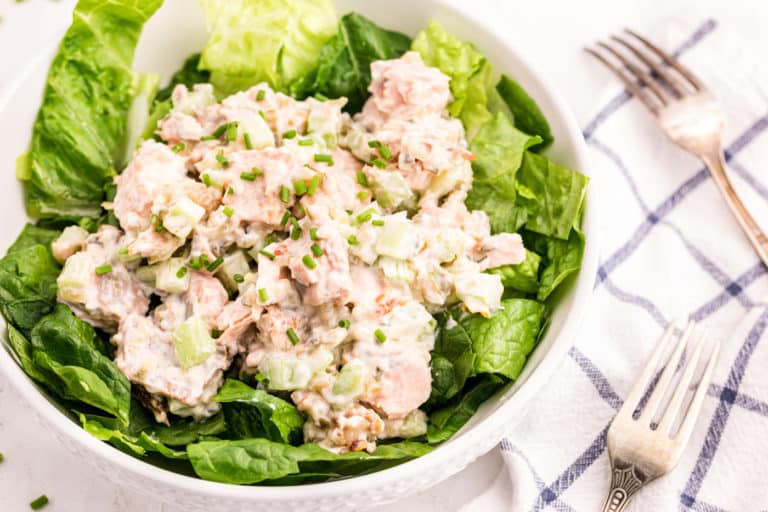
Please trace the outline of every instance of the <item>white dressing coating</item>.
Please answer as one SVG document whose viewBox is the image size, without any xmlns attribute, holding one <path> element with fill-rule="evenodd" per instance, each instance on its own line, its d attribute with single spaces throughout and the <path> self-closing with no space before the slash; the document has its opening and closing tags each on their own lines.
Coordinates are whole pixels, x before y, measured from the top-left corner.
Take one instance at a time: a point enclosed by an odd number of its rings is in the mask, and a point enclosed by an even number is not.
<svg viewBox="0 0 768 512">
<path fill-rule="evenodd" d="M 172 95 L 174 108 L 157 126 L 163 142 L 145 141 L 116 181 L 117 192 L 111 206 L 122 230 L 106 226 L 84 239 L 84 233 L 70 229 L 54 246 L 58 258 L 67 259 L 58 294 L 83 319 L 114 334 L 117 367 L 148 394 L 157 420 L 166 422 L 168 412 L 202 419 L 219 410 L 213 398 L 233 362 L 246 381 L 258 375 L 261 388 L 287 393 L 306 416 L 305 439 L 337 452 L 375 449 L 377 439 L 423 435 L 427 418 L 419 409 L 431 393 L 430 352 L 434 346 L 435 313 L 459 303 L 470 312 L 489 316 L 498 306 L 503 290 L 499 276 L 483 272 L 489 268 L 523 262 L 526 253 L 518 234 L 491 235 L 487 216 L 482 211 L 468 211 L 463 203 L 472 181 L 471 159 L 461 121 L 448 117 L 449 79 L 437 69 L 425 66 L 416 52 L 372 64 L 371 98 L 354 118 L 342 111 L 345 99 L 299 101 L 260 84 L 216 103 L 211 85 L 177 86 Z M 211 328 L 200 343 L 184 338 L 186 350 L 201 350 L 184 356 L 188 369 L 181 366 L 173 333 L 181 324 Z M 95 268 L 111 262 L 111 271 L 97 276 Z M 159 305 L 149 312 L 151 294 Z"/>
</svg>

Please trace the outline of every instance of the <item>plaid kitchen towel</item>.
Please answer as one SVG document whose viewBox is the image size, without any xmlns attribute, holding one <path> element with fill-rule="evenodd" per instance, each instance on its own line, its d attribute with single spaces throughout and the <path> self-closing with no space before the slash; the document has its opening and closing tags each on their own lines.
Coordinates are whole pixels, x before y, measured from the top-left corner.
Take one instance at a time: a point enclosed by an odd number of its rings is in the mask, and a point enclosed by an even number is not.
<svg viewBox="0 0 768 512">
<path fill-rule="evenodd" d="M 768 511 L 768 276 L 701 163 L 669 142 L 636 100 L 617 86 L 583 130 L 593 159 L 594 183 L 598 188 L 602 256 L 590 312 L 567 359 L 519 425 L 499 445 L 506 467 L 489 491 L 463 508 L 467 511 L 598 511 L 610 485 L 610 470 L 606 444 L 607 429 L 670 319 L 691 317 L 702 324 L 723 341 L 720 359 L 694 434 L 675 471 L 641 491 L 629 509 L 640 511 L 718 511 L 743 512 Z M 734 185 L 764 229 L 768 228 L 768 74 L 758 68 L 758 60 L 733 33 L 712 19 L 695 26 L 679 21 L 647 32 L 664 48 L 673 50 L 683 63 L 693 69 L 720 99 L 728 122 L 723 145 Z M 603 73 L 603 69 L 585 56 L 582 73 Z M 615 79 L 605 71 L 606 82 Z"/>
</svg>

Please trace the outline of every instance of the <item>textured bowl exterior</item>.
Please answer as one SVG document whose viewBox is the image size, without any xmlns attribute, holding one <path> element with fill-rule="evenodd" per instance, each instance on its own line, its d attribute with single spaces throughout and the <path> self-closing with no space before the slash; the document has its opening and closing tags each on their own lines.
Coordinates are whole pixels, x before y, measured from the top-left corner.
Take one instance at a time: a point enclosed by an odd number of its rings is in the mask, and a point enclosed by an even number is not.
<svg viewBox="0 0 768 512">
<path fill-rule="evenodd" d="M 596 272 L 598 255 L 594 180 L 589 189 L 583 227 L 588 241 L 581 273 L 556 294 L 554 310 L 549 328 L 518 380 L 486 403 L 460 433 L 428 455 L 393 468 L 372 474 L 327 483 L 280 487 L 237 486 L 208 482 L 173 472 L 131 457 L 90 436 L 22 373 L 6 340 L 0 352 L 0 369 L 29 403 L 39 421 L 80 460 L 92 464 L 115 483 L 191 510 L 296 512 L 359 511 L 399 499 L 434 485 L 458 472 L 495 446 L 506 431 L 525 416 L 527 405 L 554 372 L 571 346 L 590 296 Z M 589 175 L 587 150 L 578 126 L 558 95 L 517 51 L 464 10 L 460 11 L 448 4 L 448 0 L 388 0 L 385 10 L 379 1 L 337 0 L 335 4 L 340 14 L 355 10 L 381 24 L 413 35 L 431 19 L 437 20 L 458 37 L 472 41 L 489 59 L 497 71 L 513 75 L 535 98 L 549 119 L 557 142 L 546 152 L 557 161 Z M 169 0 L 148 24 L 137 51 L 136 66 L 140 71 L 163 70 L 166 77 L 192 52 L 201 48 L 206 40 L 205 26 L 196 3 L 189 0 Z M 0 102 L 0 115 L 4 121 L 0 126 L 0 164 L 11 169 L 15 158 L 28 145 L 31 128 L 39 103 L 48 65 L 55 51 L 54 46 L 32 63 Z M 0 229 L 0 250 L 10 246 L 26 220 L 20 187 L 11 172 L 0 174 L 0 198 L 5 206 L 4 221 Z"/>
</svg>

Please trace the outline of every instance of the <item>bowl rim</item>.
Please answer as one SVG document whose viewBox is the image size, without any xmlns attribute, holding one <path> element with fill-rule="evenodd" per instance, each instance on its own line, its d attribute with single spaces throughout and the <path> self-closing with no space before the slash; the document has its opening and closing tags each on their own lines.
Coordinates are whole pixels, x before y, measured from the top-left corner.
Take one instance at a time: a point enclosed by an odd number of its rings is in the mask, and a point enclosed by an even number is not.
<svg viewBox="0 0 768 512">
<path fill-rule="evenodd" d="M 550 83 L 532 59 L 496 30 L 489 28 L 472 10 L 459 8 L 447 0 L 432 0 L 451 15 L 467 19 L 501 41 L 506 49 L 513 54 L 539 88 L 540 95 L 547 97 L 562 120 L 568 138 L 574 139 L 576 167 L 591 178 L 586 195 L 587 206 L 581 226 L 589 236 L 580 270 L 572 291 L 572 304 L 551 347 L 525 382 L 494 411 L 478 423 L 429 453 L 393 467 L 372 473 L 326 482 L 284 486 L 251 486 L 220 483 L 182 474 L 142 461 L 123 452 L 89 434 L 44 397 L 38 387 L 20 368 L 6 343 L 0 353 L 0 368 L 12 385 L 32 406 L 34 411 L 82 447 L 138 476 L 151 479 L 165 485 L 193 493 L 228 499 L 286 502 L 295 501 L 297 489 L 301 489 L 301 500 L 342 495 L 373 487 L 385 487 L 401 480 L 417 477 L 443 460 L 451 460 L 458 454 L 470 450 L 476 439 L 494 438 L 498 442 L 510 426 L 510 412 L 521 407 L 547 382 L 571 348 L 590 301 L 598 265 L 599 249 L 596 185 L 585 140 L 572 112 L 555 86 Z M 42 61 L 50 58 L 63 35 L 63 31 L 52 34 L 52 42 L 31 59 L 0 97 L 0 112 L 5 110 L 16 92 Z"/>
</svg>

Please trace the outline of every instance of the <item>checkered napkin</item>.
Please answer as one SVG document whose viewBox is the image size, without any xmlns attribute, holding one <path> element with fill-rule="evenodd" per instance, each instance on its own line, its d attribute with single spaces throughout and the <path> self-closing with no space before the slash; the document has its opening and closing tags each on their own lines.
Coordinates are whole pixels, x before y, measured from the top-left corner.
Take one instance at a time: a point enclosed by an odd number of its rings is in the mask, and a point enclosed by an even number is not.
<svg viewBox="0 0 768 512">
<path fill-rule="evenodd" d="M 768 510 L 768 276 L 701 163 L 669 142 L 636 100 L 616 86 L 583 131 L 593 159 L 594 184 L 598 189 L 602 257 L 590 312 L 569 355 L 518 426 L 499 445 L 506 467 L 488 491 L 464 507 L 464 511 L 598 511 L 608 490 L 610 473 L 606 442 L 607 429 L 670 319 L 692 317 L 723 341 L 720 359 L 696 428 L 676 470 L 642 490 L 629 509 L 640 511 L 717 511 L 744 512 Z M 733 184 L 765 230 L 768 226 L 768 74 L 758 68 L 760 59 L 741 43 L 735 29 L 707 19 L 698 25 L 677 21 L 645 31 L 697 73 L 719 98 L 728 119 L 724 144 Z M 583 73 L 603 73 L 585 57 Z"/>
</svg>

